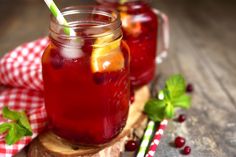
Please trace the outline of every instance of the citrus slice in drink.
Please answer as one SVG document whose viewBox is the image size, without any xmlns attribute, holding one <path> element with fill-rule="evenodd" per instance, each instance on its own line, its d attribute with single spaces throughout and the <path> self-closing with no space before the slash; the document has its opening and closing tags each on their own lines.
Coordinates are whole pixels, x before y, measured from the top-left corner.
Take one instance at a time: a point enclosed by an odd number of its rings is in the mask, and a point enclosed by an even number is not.
<svg viewBox="0 0 236 157">
<path fill-rule="evenodd" d="M 110 72 L 120 70 L 125 67 L 124 66 L 125 60 L 124 62 L 124 57 L 120 49 L 121 38 L 114 41 L 110 42 L 112 40 L 113 36 L 114 35 L 110 35 L 105 37 L 99 38 L 96 40 L 94 49 L 93 49 L 91 57 L 91 68 L 93 73 L 98 72 Z"/>
<path fill-rule="evenodd" d="M 126 34 L 129 34 L 135 37 L 138 36 L 141 32 L 142 27 L 140 22 L 138 22 L 135 20 L 135 16 L 128 15 L 127 13 L 122 12 L 121 11 L 120 16 L 122 23 L 122 25 L 123 27 L 126 32 Z"/>
</svg>

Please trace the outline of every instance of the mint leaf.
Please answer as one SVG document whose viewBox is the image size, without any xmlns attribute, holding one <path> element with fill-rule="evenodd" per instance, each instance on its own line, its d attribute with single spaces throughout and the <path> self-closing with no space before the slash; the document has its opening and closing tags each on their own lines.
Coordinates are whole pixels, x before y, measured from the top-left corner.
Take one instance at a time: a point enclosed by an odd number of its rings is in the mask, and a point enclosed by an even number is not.
<svg viewBox="0 0 236 157">
<path fill-rule="evenodd" d="M 7 135 L 5 138 L 7 144 L 10 145 L 11 145 L 16 142 L 15 140 L 16 132 L 16 128 L 14 124 L 12 123 L 11 122 L 11 126 Z"/>
<path fill-rule="evenodd" d="M 4 107 L 3 110 L 3 114 L 4 118 L 7 118 L 8 119 L 17 121 L 19 124 L 20 125 L 27 129 L 28 130 L 26 135 L 32 135 L 32 130 L 30 124 L 28 120 L 28 118 L 25 113 L 24 111 L 19 112 L 13 111 L 8 109 L 8 107 Z"/>
<path fill-rule="evenodd" d="M 3 112 L 3 117 L 7 119 L 14 120 L 19 120 L 20 116 L 20 114 L 18 112 L 9 110 L 8 107 L 4 106 L 6 107 L 3 107 L 2 114 Z"/>
<path fill-rule="evenodd" d="M 145 112 L 151 120 L 156 121 L 160 121 L 166 118 L 170 119 L 173 118 L 175 111 L 175 107 L 179 107 L 187 109 L 190 107 L 191 101 L 191 97 L 185 94 L 186 90 L 186 85 L 184 77 L 182 75 L 176 74 L 178 75 L 173 75 L 166 81 L 165 86 L 162 90 L 160 90 L 157 96 L 159 98 L 155 99 L 150 99 L 145 105 L 144 110 Z"/>
<path fill-rule="evenodd" d="M 5 140 L 8 145 L 11 145 L 19 141 L 22 137 L 26 136 L 30 136 L 32 135 L 32 131 L 28 118 L 25 113 L 24 111 L 18 112 L 10 110 L 6 107 L 4 107 L 2 113 L 3 113 L 3 117 L 14 121 L 10 122 L 12 123 L 4 123 L 0 125 L 0 133 L 4 133 L 4 132 L 8 131 L 7 136 L 6 134 Z"/>
<path fill-rule="evenodd" d="M 4 123 L 0 125 L 0 133 L 4 133 L 5 132 L 11 128 L 11 124 L 9 123 Z"/>
<path fill-rule="evenodd" d="M 176 107 L 180 107 L 186 109 L 190 108 L 191 102 L 191 97 L 185 94 L 184 94 L 179 97 L 175 98 L 171 101 L 175 108 Z"/>
<path fill-rule="evenodd" d="M 169 118 L 167 119 L 173 118 L 174 114 L 174 108 L 172 104 L 168 103 L 165 109 L 165 118 Z"/>
<path fill-rule="evenodd" d="M 23 110 L 21 113 L 20 111 L 20 115 L 19 124 L 23 126 L 27 131 L 25 135 L 30 135 L 31 136 L 32 135 L 32 131 L 28 118 Z"/>
<path fill-rule="evenodd" d="M 185 80 L 182 75 L 178 74 L 176 75 L 172 75 L 166 82 L 166 87 L 170 96 L 170 98 L 175 98 L 180 96 L 184 94 L 186 90 L 186 85 Z"/>
<path fill-rule="evenodd" d="M 6 137 L 5 138 L 7 144 L 10 145 L 11 145 L 17 142 L 23 137 L 24 137 L 25 129 L 21 127 L 17 124 L 15 123 L 11 123 L 11 127 Z"/>
<path fill-rule="evenodd" d="M 162 100 L 154 99 L 150 99 L 146 104 L 144 108 L 144 111 L 147 115 L 148 113 L 149 118 L 154 121 L 160 121 L 164 118 L 165 102 Z"/>
</svg>

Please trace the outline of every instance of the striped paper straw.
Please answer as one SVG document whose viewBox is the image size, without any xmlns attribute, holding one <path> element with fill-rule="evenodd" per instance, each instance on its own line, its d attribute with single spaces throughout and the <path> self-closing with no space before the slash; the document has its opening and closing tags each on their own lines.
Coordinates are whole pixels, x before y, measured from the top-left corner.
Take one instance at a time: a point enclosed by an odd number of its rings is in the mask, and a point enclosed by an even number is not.
<svg viewBox="0 0 236 157">
<path fill-rule="evenodd" d="M 154 155 L 159 144 L 161 138 L 168 123 L 168 122 L 167 120 L 163 120 L 160 124 L 160 125 L 157 131 L 156 132 L 151 144 L 149 148 L 148 152 L 145 157 L 154 157 Z"/>
<path fill-rule="evenodd" d="M 137 157 L 144 157 L 145 155 L 145 153 L 147 149 L 152 136 L 153 130 L 154 132 L 155 122 L 153 121 L 149 121 L 148 126 L 147 124 L 147 128 L 144 134 L 143 140 L 142 141 L 138 152 Z"/>
<path fill-rule="evenodd" d="M 56 18 L 59 24 L 62 25 L 69 26 L 68 22 L 66 20 L 56 5 L 53 0 L 44 0 L 51 12 Z M 68 35 L 72 36 L 76 36 L 76 32 L 73 29 L 66 27 L 64 28 L 64 32 Z"/>
</svg>

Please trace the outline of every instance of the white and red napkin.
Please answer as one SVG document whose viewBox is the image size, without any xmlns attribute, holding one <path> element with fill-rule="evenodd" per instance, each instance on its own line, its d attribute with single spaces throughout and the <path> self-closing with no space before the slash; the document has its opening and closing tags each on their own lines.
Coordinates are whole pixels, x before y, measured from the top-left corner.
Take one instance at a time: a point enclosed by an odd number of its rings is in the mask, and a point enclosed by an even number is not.
<svg viewBox="0 0 236 157">
<path fill-rule="evenodd" d="M 31 126 L 33 130 L 33 137 L 25 137 L 15 144 L 10 146 L 6 144 L 3 136 L 0 136 L 0 157 L 11 157 L 17 153 L 35 137 L 37 136 L 40 131 L 44 128 L 46 121 L 46 112 L 44 108 L 43 89 L 42 74 L 41 61 L 41 57 L 44 50 L 47 46 L 49 41 L 48 38 L 43 38 L 36 41 L 24 44 L 11 51 L 4 56 L 0 60 L 0 83 L 6 87 L 0 88 L 0 111 L 2 110 L 3 106 L 7 106 L 11 109 L 16 110 L 25 110 L 29 118 Z M 6 121 L 2 117 L 2 112 L 0 115 L 0 124 Z"/>
</svg>

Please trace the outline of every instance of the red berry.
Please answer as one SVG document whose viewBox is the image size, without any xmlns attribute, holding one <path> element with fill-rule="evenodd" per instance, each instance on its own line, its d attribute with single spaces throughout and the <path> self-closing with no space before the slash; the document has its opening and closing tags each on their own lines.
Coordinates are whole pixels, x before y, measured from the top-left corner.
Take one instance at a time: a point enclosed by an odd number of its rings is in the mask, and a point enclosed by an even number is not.
<svg viewBox="0 0 236 157">
<path fill-rule="evenodd" d="M 83 40 L 84 42 L 82 47 L 82 51 L 88 53 L 88 54 L 92 53 L 93 47 L 91 46 L 95 43 L 94 42 L 91 38 L 91 40 Z M 84 35 L 83 33 L 82 37 Z"/>
<path fill-rule="evenodd" d="M 106 79 L 106 75 L 103 74 L 105 73 L 101 73 L 98 72 L 94 73 L 93 78 L 96 83 L 97 84 L 101 84 L 105 83 Z"/>
<path fill-rule="evenodd" d="M 52 48 L 50 56 L 50 60 L 51 64 L 54 69 L 58 69 L 62 68 L 64 63 L 63 58 L 59 53 L 59 50 L 53 49 Z"/>
<path fill-rule="evenodd" d="M 125 150 L 128 151 L 135 151 L 138 147 L 138 142 L 133 140 L 129 140 L 125 145 Z"/>
<path fill-rule="evenodd" d="M 187 155 L 190 154 L 191 150 L 190 146 L 185 146 L 183 150 L 183 154 Z"/>
<path fill-rule="evenodd" d="M 134 95 L 131 95 L 130 98 L 130 103 L 132 104 L 134 101 L 135 100 Z"/>
<path fill-rule="evenodd" d="M 185 144 L 185 139 L 182 137 L 178 136 L 177 138 L 176 136 L 175 142 L 175 146 L 178 148 L 180 148 L 184 146 Z"/>
<path fill-rule="evenodd" d="M 186 120 L 186 115 L 184 114 L 180 114 L 178 118 L 178 121 L 182 123 L 183 122 Z"/>
<path fill-rule="evenodd" d="M 191 93 L 192 93 L 194 89 L 192 84 L 189 83 L 186 88 L 186 92 Z"/>
<path fill-rule="evenodd" d="M 135 100 L 135 94 L 133 86 L 131 84 L 130 89 L 130 99 L 131 105 Z"/>
</svg>

